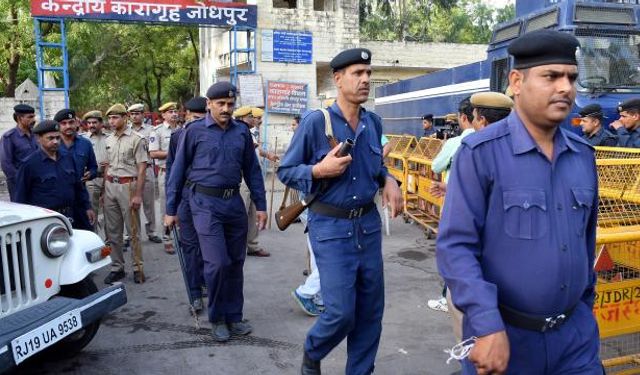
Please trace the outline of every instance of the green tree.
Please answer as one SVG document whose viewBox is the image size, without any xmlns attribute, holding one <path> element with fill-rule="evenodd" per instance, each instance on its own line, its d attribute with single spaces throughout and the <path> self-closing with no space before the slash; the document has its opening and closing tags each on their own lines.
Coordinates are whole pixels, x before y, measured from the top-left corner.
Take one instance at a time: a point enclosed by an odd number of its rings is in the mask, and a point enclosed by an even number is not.
<svg viewBox="0 0 640 375">
<path fill-rule="evenodd" d="M 2 0 L 0 5 L 0 92 L 5 96 L 12 97 L 15 93 L 15 89 L 20 82 L 27 78 L 34 80 L 36 79 L 35 68 L 35 54 L 33 34 L 33 26 L 29 14 L 29 1 L 23 0 Z"/>
<path fill-rule="evenodd" d="M 427 42 L 433 41 L 442 42 L 479 43 L 487 43 L 491 36 L 493 28 L 497 23 L 506 21 L 515 17 L 515 11 L 513 5 L 498 9 L 487 5 L 479 0 L 417 0 L 413 1 L 401 0 L 363 0 L 360 4 L 360 26 L 362 39 L 369 40 L 406 41 Z"/>
</svg>

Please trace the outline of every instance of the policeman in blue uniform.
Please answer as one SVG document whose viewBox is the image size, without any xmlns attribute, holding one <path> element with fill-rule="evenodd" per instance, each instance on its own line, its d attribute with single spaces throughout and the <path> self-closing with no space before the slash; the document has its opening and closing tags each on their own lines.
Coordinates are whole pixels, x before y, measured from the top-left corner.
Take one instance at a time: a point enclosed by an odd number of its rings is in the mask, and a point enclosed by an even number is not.
<svg viewBox="0 0 640 375">
<path fill-rule="evenodd" d="M 620 104 L 617 108 L 619 115 L 619 119 L 611 124 L 611 127 L 615 130 L 618 137 L 617 147 L 632 147 L 636 148 L 640 147 L 640 99 L 631 99 Z"/>
<path fill-rule="evenodd" d="M 392 215 L 397 215 L 402 208 L 402 197 L 397 184 L 384 167 L 381 142 L 382 126 L 380 117 L 360 106 L 370 97 L 371 53 L 368 49 L 356 48 L 340 52 L 330 63 L 338 93 L 336 102 L 329 107 L 333 135 L 340 143 L 352 138 L 355 144 L 350 154 L 343 157 L 336 157 L 339 146 L 331 149 L 325 134 L 325 120 L 322 111 L 316 111 L 304 117 L 278 170 L 278 176 L 283 183 L 307 195 L 317 192 L 322 180 L 331 179 L 330 186 L 309 206 L 308 221 L 309 237 L 321 277 L 321 286 L 325 309 L 309 332 L 305 343 L 301 374 L 320 374 L 320 361 L 346 337 L 348 341 L 346 374 L 369 374 L 373 372 L 382 326 L 384 303 L 383 261 L 381 251 L 381 221 L 373 199 L 383 183 L 383 204 L 390 204 Z"/>
<path fill-rule="evenodd" d="M 220 342 L 228 341 L 231 335 L 245 335 L 251 332 L 251 326 L 243 320 L 243 267 L 246 254 L 247 216 L 239 191 L 240 182 L 243 177 L 251 191 L 251 196 L 259 211 L 257 215 L 259 228 L 263 230 L 266 222 L 266 202 L 264 184 L 259 164 L 253 148 L 253 142 L 246 126 L 238 123 L 231 118 L 236 98 L 236 88 L 228 82 L 218 82 L 207 90 L 207 105 L 209 112 L 205 118 L 191 123 L 180 137 L 167 188 L 167 199 L 165 224 L 168 228 L 175 224 L 183 190 L 190 189 L 189 206 L 193 222 L 199 241 L 204 262 L 204 272 L 208 290 L 208 308 L 209 320 L 213 323 L 212 338 Z"/>
<path fill-rule="evenodd" d="M 71 109 L 66 108 L 57 112 L 54 116 L 54 120 L 59 123 L 61 140 L 58 151 L 61 155 L 70 155 L 74 161 L 77 175 L 85 182 L 94 179 L 97 175 L 97 163 L 92 144 L 88 139 L 77 135 L 78 125 L 75 111 Z M 93 230 L 93 226 L 85 220 L 85 216 L 81 207 L 75 207 L 79 211 L 76 216 L 79 218 L 80 222 L 76 223 L 78 228 L 89 230 Z"/>
<path fill-rule="evenodd" d="M 95 216 L 87 192 L 75 168 L 72 156 L 58 152 L 58 148 L 60 140 L 59 124 L 53 120 L 43 120 L 33 128 L 33 133 L 37 135 L 40 148 L 29 156 L 21 166 L 17 173 L 16 184 L 15 201 L 47 208 L 61 213 L 71 219 L 73 227 L 77 229 L 87 229 L 77 226 L 81 223 L 95 221 Z M 76 206 L 82 209 L 74 210 Z M 80 215 L 86 216 L 82 219 Z"/>
<path fill-rule="evenodd" d="M 16 123 L 16 127 L 5 132 L 2 136 L 2 140 L 0 154 L 0 160 L 2 171 L 4 172 L 11 201 L 14 201 L 16 174 L 21 165 L 34 151 L 38 150 L 38 144 L 35 136 L 33 136 L 31 130 L 35 123 L 35 109 L 29 105 L 23 104 L 19 104 L 14 107 L 13 119 Z"/>
<path fill-rule="evenodd" d="M 204 264 L 198 240 L 198 236 L 193 223 L 189 202 L 191 197 L 191 190 L 188 188 L 183 188 L 180 202 L 178 206 L 177 214 L 179 223 L 180 243 L 185 262 L 185 272 L 191 295 L 193 299 L 193 310 L 198 313 L 203 310 L 202 293 L 202 286 L 206 285 L 204 277 Z M 181 134 L 192 124 L 196 121 L 201 119 L 207 114 L 207 105 L 206 98 L 202 97 L 195 97 L 183 104 L 186 111 L 186 122 L 184 126 L 176 130 L 171 136 L 166 165 L 168 175 L 170 175 L 171 167 L 173 163 L 177 147 Z"/>
<path fill-rule="evenodd" d="M 451 173 L 437 240 L 437 262 L 440 272 L 450 289 L 453 304 L 464 313 L 463 338 L 478 337 L 467 359 L 463 361 L 463 374 L 601 374 L 598 328 L 592 312 L 595 282 L 594 263 L 598 195 L 594 150 L 584 139 L 558 126 L 570 114 L 576 94 L 575 83 L 578 73 L 575 53 L 580 43 L 573 35 L 549 30 L 529 32 L 514 41 L 507 50 L 514 56 L 514 68 L 509 74 L 509 83 L 515 95 L 515 108 L 507 118 L 465 138 L 457 154 Z"/>
<path fill-rule="evenodd" d="M 604 116 L 601 106 L 596 103 L 585 106 L 579 113 L 581 117 L 580 126 L 582 127 L 583 137 L 587 142 L 593 146 L 607 146 L 612 147 L 617 145 L 617 137 L 602 126 L 602 123 Z"/>
</svg>

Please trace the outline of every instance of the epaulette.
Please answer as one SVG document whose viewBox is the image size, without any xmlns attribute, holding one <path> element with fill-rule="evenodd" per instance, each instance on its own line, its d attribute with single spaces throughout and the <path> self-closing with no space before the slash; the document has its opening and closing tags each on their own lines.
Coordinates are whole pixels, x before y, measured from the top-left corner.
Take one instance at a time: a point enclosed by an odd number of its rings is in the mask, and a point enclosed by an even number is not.
<svg viewBox="0 0 640 375">
<path fill-rule="evenodd" d="M 17 131 L 17 129 L 18 128 L 14 127 L 5 132 L 2 136 L 3 138 L 7 138 Z"/>
<path fill-rule="evenodd" d="M 573 141 L 576 141 L 584 145 L 585 145 L 594 150 L 594 146 L 589 143 L 589 142 L 576 134 L 570 131 L 566 130 L 562 128 L 559 128 L 560 131 L 564 133 L 567 137 Z"/>
<path fill-rule="evenodd" d="M 505 136 L 509 134 L 507 117 L 488 126 L 480 131 L 477 131 L 463 138 L 462 143 L 471 148 L 475 148 L 482 144 Z"/>
<path fill-rule="evenodd" d="M 132 129 L 131 134 L 133 134 L 143 139 L 146 137 L 142 134 Z"/>
</svg>

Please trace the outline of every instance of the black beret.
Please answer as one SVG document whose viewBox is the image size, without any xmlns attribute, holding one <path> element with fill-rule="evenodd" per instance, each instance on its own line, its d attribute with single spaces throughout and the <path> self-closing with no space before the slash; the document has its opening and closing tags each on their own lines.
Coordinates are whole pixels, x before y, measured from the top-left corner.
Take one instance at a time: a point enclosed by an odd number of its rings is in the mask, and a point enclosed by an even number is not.
<svg viewBox="0 0 640 375">
<path fill-rule="evenodd" d="M 17 114 L 31 114 L 35 113 L 35 109 L 29 105 L 23 104 L 19 104 L 15 106 L 14 107 L 14 112 Z"/>
<path fill-rule="evenodd" d="M 514 69 L 524 69 L 542 65 L 558 64 L 577 65 L 576 56 L 577 49 L 580 45 L 578 40 L 574 36 L 567 33 L 556 31 L 543 29 L 524 34 L 512 42 L 508 47 L 508 51 L 514 58 Z"/>
<path fill-rule="evenodd" d="M 594 103 L 586 106 L 581 110 L 579 111 L 579 115 L 582 117 L 592 117 L 601 119 L 604 117 L 601 105 L 597 104 L 598 103 Z"/>
<path fill-rule="evenodd" d="M 194 97 L 185 103 L 184 108 L 192 112 L 199 113 L 206 113 L 207 111 L 207 105 L 206 100 L 208 100 L 204 97 Z"/>
<path fill-rule="evenodd" d="M 237 90 L 236 87 L 227 81 L 220 81 L 209 87 L 206 94 L 207 98 L 212 99 L 235 98 Z"/>
<path fill-rule="evenodd" d="M 57 121 L 53 120 L 44 120 L 35 125 L 35 126 L 32 131 L 35 134 L 41 135 L 50 132 L 59 131 L 59 124 Z"/>
<path fill-rule="evenodd" d="M 54 119 L 54 120 L 58 122 L 69 119 L 75 119 L 76 114 L 74 110 L 70 109 L 62 109 L 55 114 Z"/>
<path fill-rule="evenodd" d="M 636 98 L 637 99 L 631 99 L 619 104 L 617 108 L 618 112 L 628 111 L 629 110 L 633 110 L 640 111 L 640 99 Z"/>
<path fill-rule="evenodd" d="M 364 64 L 371 65 L 371 57 L 372 55 L 370 50 L 362 48 L 355 48 L 342 51 L 331 60 L 330 65 L 334 72 L 344 68 L 351 65 L 358 64 Z"/>
<path fill-rule="evenodd" d="M 427 120 L 432 121 L 433 119 L 433 114 L 426 114 L 422 116 L 422 120 Z"/>
</svg>

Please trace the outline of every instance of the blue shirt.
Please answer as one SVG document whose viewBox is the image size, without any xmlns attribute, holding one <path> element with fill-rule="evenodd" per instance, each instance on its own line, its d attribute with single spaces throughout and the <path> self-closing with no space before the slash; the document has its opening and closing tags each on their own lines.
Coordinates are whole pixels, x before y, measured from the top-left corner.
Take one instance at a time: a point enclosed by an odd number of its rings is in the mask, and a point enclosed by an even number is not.
<svg viewBox="0 0 640 375">
<path fill-rule="evenodd" d="M 340 143 L 349 138 L 356 142 L 351 152 L 353 160 L 341 176 L 334 178 L 329 190 L 316 199 L 322 202 L 345 209 L 360 207 L 372 201 L 380 186 L 379 181 L 387 176 L 387 170 L 383 163 L 381 139 L 382 132 L 381 121 L 378 116 L 371 112 L 361 109 L 359 122 L 355 132 L 349 125 L 338 106 L 335 102 L 328 110 L 330 114 L 334 138 Z M 302 118 L 301 122 L 292 139 L 291 144 L 278 169 L 278 177 L 285 184 L 305 194 L 316 191 L 320 184 L 319 180 L 314 180 L 312 176 L 312 168 L 331 150 L 325 134 L 325 122 L 323 113 L 319 111 L 312 111 Z M 310 211 L 309 216 L 313 217 L 314 213 Z"/>
<path fill-rule="evenodd" d="M 597 178 L 593 148 L 578 136 L 560 128 L 555 132 L 553 160 L 549 161 L 532 138 L 515 111 L 506 118 L 465 138 L 454 160 L 439 228 L 437 243 L 437 262 L 439 270 L 450 290 L 454 304 L 463 311 L 471 335 L 483 336 L 503 330 L 504 325 L 497 305 L 502 304 L 524 313 L 539 317 L 547 317 L 565 312 L 581 301 L 592 309 L 594 294 L 595 274 L 593 270 L 598 199 Z"/>
<path fill-rule="evenodd" d="M 184 131 L 179 140 L 166 189 L 167 197 L 166 215 L 175 216 L 181 195 L 182 188 L 187 180 L 197 184 L 209 187 L 226 188 L 237 188 L 243 177 L 251 192 L 251 200 L 255 203 L 257 211 L 266 211 L 266 201 L 264 184 L 259 163 L 254 151 L 253 141 L 246 126 L 234 120 L 230 121 L 228 127 L 224 129 L 217 125 L 211 115 L 207 114 L 205 118 L 194 121 Z"/>
<path fill-rule="evenodd" d="M 61 139 L 58 152 L 63 155 L 69 154 L 73 157 L 76 167 L 76 171 L 81 179 L 86 170 L 90 172 L 89 180 L 94 179 L 97 175 L 97 164 L 95 154 L 91 142 L 86 138 L 79 136 L 75 136 L 73 144 L 68 148 Z"/>
<path fill-rule="evenodd" d="M 583 135 L 583 139 L 593 146 L 602 146 L 615 147 L 618 141 L 617 137 L 613 134 L 607 130 L 602 127 L 592 136 L 589 136 L 586 134 Z"/>
<path fill-rule="evenodd" d="M 16 191 L 15 202 L 24 203 L 51 209 L 80 206 L 86 211 L 91 208 L 88 194 L 76 171 L 74 161 L 70 155 L 58 153 L 57 160 L 52 159 L 40 148 L 30 156 L 22 165 L 18 171 L 16 182 Z"/>
<path fill-rule="evenodd" d="M 636 148 L 640 147 L 640 128 L 634 130 L 630 132 L 625 127 L 621 127 L 616 130 L 618 140 L 617 147 L 636 147 Z"/>
<path fill-rule="evenodd" d="M 17 126 L 5 132 L 2 137 L 2 148 L 0 154 L 1 166 L 5 175 L 8 180 L 15 180 L 17 172 L 21 165 L 34 151 L 38 150 L 39 146 L 35 135 L 24 133 Z"/>
<path fill-rule="evenodd" d="M 437 131 L 433 125 L 428 129 L 424 129 L 423 132 L 423 137 L 428 137 L 432 136 L 432 135 L 437 133 Z"/>
</svg>

